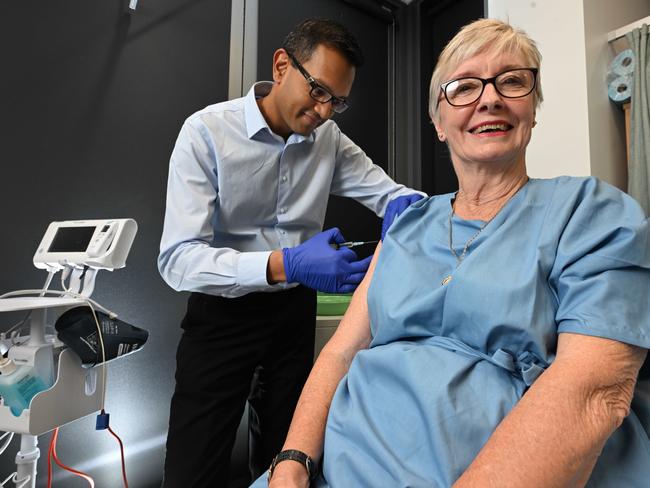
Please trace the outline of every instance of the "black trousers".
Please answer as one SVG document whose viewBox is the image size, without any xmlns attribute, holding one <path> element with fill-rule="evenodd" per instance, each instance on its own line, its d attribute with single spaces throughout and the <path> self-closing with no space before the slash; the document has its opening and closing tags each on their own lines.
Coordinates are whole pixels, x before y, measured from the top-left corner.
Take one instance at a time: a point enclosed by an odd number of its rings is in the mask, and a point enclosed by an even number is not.
<svg viewBox="0 0 650 488">
<path fill-rule="evenodd" d="M 266 470 L 275 454 L 281 450 L 299 395 L 313 363 L 316 307 L 315 291 L 302 287 L 274 293 L 254 293 L 236 298 L 225 298 L 196 293 L 191 294 L 186 315 L 182 323 L 183 332 L 177 352 L 176 389 L 172 397 L 163 486 L 167 488 L 228 487 L 230 458 L 238 427 L 247 399 L 249 403 L 249 466 L 254 480 Z"/>
</svg>

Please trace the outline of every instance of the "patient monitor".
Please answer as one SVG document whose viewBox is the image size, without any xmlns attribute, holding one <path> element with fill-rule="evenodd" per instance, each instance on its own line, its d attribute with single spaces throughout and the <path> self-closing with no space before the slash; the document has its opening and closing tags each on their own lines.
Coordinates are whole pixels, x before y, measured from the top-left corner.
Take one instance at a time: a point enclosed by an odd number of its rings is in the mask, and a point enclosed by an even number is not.
<svg viewBox="0 0 650 488">
<path fill-rule="evenodd" d="M 88 220 L 53 222 L 49 225 L 33 258 L 34 265 L 38 268 L 54 272 L 62 269 L 64 279 L 71 278 L 68 290 L 89 297 L 94 289 L 94 282 L 97 270 L 101 269 L 112 270 L 124 267 L 129 251 L 137 230 L 137 225 L 133 219 L 110 219 L 108 220 Z"/>
<path fill-rule="evenodd" d="M 51 325 L 65 312 L 74 307 L 84 306 L 109 314 L 112 318 L 118 315 L 93 301 L 90 297 L 94 289 L 96 275 L 99 270 L 112 270 L 124 267 L 137 230 L 137 223 L 131 219 L 103 219 L 53 222 L 48 227 L 33 257 L 35 267 L 49 271 L 43 288 L 10 292 L 0 296 L 0 320 L 4 312 L 19 312 L 27 314 L 16 326 L 29 328 L 28 334 L 14 332 L 9 338 L 2 332 L 2 344 L 8 348 L 8 357 L 16 364 L 31 367 L 52 386 L 34 396 L 26 409 L 16 415 L 4 404 L 0 405 L 0 430 L 22 434 L 21 449 L 16 457 L 17 471 L 12 478 L 17 487 L 35 487 L 36 462 L 40 454 L 37 445 L 37 436 L 103 408 L 105 385 L 105 365 L 93 368 L 83 368 L 79 357 L 62 343 L 54 334 L 46 334 L 46 327 Z M 61 290 L 49 290 L 54 275 L 61 271 Z M 102 369 L 103 374 L 97 375 L 97 369 Z"/>
<path fill-rule="evenodd" d="M 49 225 L 33 259 L 34 264 L 37 268 L 46 269 L 62 269 L 67 265 L 88 266 L 103 269 L 114 269 L 124 267 L 126 259 L 138 227 L 133 219 L 112 219 L 110 220 L 89 220 L 53 222 Z"/>
</svg>

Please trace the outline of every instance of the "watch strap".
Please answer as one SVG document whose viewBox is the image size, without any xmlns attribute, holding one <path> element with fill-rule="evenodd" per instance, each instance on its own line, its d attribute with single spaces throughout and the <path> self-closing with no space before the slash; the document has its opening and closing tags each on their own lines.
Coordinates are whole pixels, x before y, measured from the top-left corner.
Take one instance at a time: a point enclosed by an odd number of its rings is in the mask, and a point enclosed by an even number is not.
<svg viewBox="0 0 650 488">
<path fill-rule="evenodd" d="M 309 479 L 312 481 L 316 478 L 318 472 L 316 464 L 312 459 L 312 458 L 305 453 L 298 450 L 290 449 L 288 450 L 284 450 L 277 454 L 272 461 L 268 473 L 268 480 L 270 481 L 274 470 L 278 463 L 288 460 L 296 461 L 297 462 L 304 466 L 307 471 Z"/>
</svg>

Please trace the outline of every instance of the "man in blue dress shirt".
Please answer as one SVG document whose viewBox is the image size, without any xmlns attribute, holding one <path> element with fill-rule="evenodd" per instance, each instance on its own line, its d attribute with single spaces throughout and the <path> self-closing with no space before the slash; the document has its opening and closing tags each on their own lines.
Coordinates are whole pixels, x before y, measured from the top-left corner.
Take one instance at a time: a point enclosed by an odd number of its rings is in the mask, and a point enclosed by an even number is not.
<svg viewBox="0 0 650 488">
<path fill-rule="evenodd" d="M 364 276 L 371 258 L 360 260 L 350 248 L 332 246 L 345 241 L 338 229 L 322 230 L 329 194 L 351 197 L 385 218 L 382 235 L 398 213 L 423 195 L 394 182 L 351 141 L 330 118 L 346 109 L 356 70 L 364 61 L 356 40 L 342 25 L 328 20 L 306 20 L 296 27 L 273 56 L 273 82 L 257 82 L 245 97 L 209 106 L 187 118 L 171 155 L 165 221 L 158 261 L 161 276 L 177 291 L 191 291 L 177 355 L 176 387 L 171 404 L 164 487 L 228 486 L 230 457 L 237 429 L 247 399 L 250 405 L 250 466 L 253 477 L 259 477 L 282 446 L 299 395 L 313 362 L 316 304 L 315 290 L 336 293 L 352 292 Z"/>
</svg>

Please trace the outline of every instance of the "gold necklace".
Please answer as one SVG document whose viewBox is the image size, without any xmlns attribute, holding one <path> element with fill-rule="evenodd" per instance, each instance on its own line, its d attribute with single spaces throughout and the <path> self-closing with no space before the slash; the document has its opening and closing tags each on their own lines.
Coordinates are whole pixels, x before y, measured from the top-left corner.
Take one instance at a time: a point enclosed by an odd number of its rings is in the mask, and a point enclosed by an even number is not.
<svg viewBox="0 0 650 488">
<path fill-rule="evenodd" d="M 515 191 L 513 195 L 500 206 L 495 214 L 479 228 L 477 232 L 466 242 L 460 255 L 457 254 L 453 247 L 452 236 L 453 231 L 452 226 L 452 221 L 454 213 L 454 202 L 457 197 L 459 192 L 456 193 L 451 205 L 451 211 L 449 215 L 449 249 L 456 259 L 457 261 L 456 270 L 459 267 L 466 255 L 469 248 L 472 243 L 480 234 L 487 225 L 499 214 L 501 210 L 511 198 L 518 193 L 521 188 L 528 182 L 529 178 L 526 176 L 521 186 Z M 441 281 L 441 285 L 443 286 L 449 283 L 452 279 L 452 274 L 450 274 Z"/>
<path fill-rule="evenodd" d="M 457 254 L 453 246 L 453 227 L 452 223 L 454 212 L 453 203 L 449 218 L 449 235 L 448 233 L 449 240 L 448 244 L 451 252 L 457 260 L 456 270 L 460 266 L 467 253 L 470 246 L 483 230 L 494 218 L 496 214 L 482 225 L 475 234 L 471 236 L 469 240 L 465 244 L 460 254 Z M 443 286 L 449 283 L 452 279 L 452 275 L 450 274 L 443 279 L 441 283 Z"/>
</svg>

